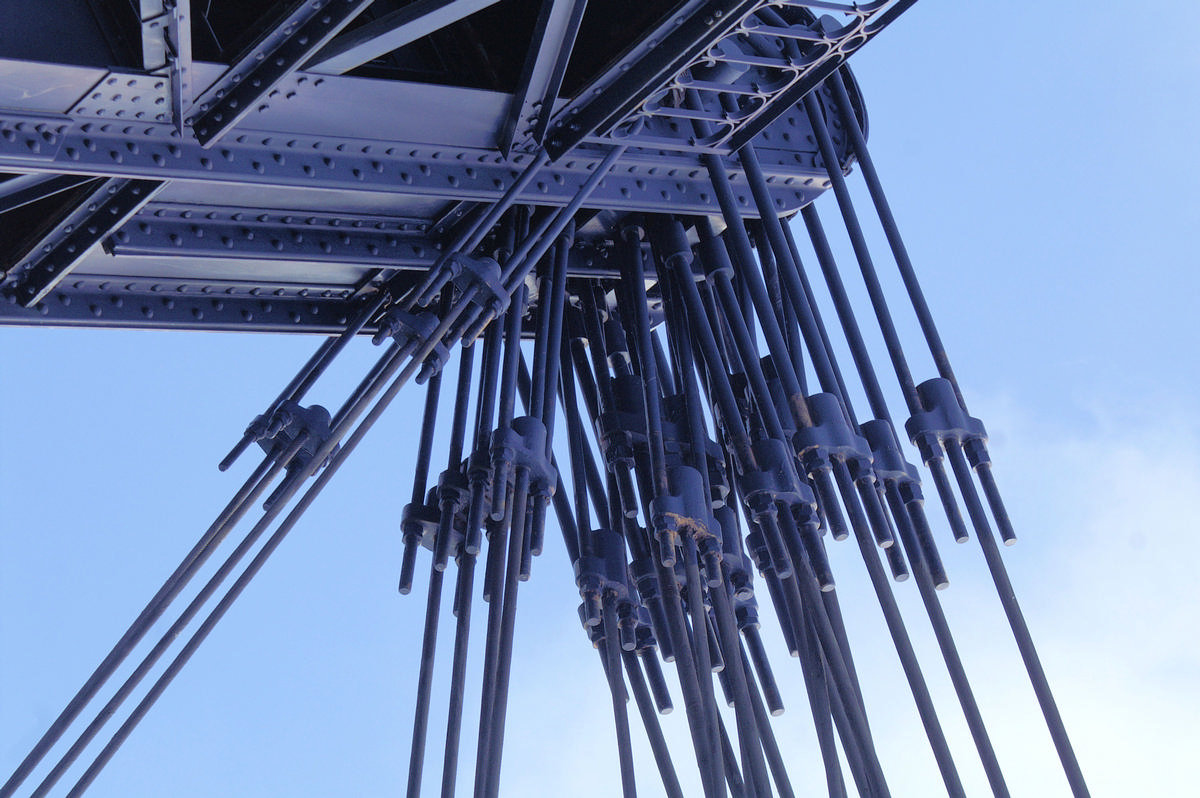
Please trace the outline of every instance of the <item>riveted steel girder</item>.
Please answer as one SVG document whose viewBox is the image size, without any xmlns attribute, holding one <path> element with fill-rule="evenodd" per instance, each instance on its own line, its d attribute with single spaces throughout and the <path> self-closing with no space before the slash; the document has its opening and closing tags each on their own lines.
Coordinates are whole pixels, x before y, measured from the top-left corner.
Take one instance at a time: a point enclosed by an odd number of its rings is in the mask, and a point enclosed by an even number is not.
<svg viewBox="0 0 1200 798">
<path fill-rule="evenodd" d="M 210 281 L 202 286 L 187 282 L 144 278 L 139 280 L 90 277 L 62 284 L 32 307 L 0 302 L 0 325 L 132 328 L 161 328 L 218 331 L 336 333 L 344 329 L 358 303 L 349 289 L 319 286 L 298 288 L 291 284 L 272 288 L 235 281 Z"/>
<path fill-rule="evenodd" d="M 2 292 L 14 297 L 25 307 L 31 307 L 42 299 L 73 270 L 81 258 L 146 203 L 162 183 L 156 181 L 114 178 L 101 181 L 93 190 L 69 202 L 49 229 L 38 233 L 11 258 L 16 267 L 7 273 Z"/>
<path fill-rule="evenodd" d="M 381 221 L 327 217 L 266 214 L 253 210 L 219 212 L 184 206 L 162 206 L 153 208 L 135 218 L 113 236 L 109 250 L 116 256 L 148 256 L 162 258 L 174 256 L 246 259 L 295 262 L 321 262 L 334 260 L 340 265 L 368 265 L 383 268 L 426 269 L 437 260 L 437 244 L 421 233 L 425 223 Z"/>
<path fill-rule="evenodd" d="M 23 115 L 0 111 L 0 169 L 41 169 L 54 172 L 148 179 L 190 180 L 234 185 L 315 188 L 457 200 L 497 200 L 513 182 L 530 156 L 515 155 L 511 160 L 494 151 L 467 148 L 270 133 L 237 133 L 210 150 L 179 137 L 172 125 L 152 122 L 140 123 L 74 119 L 65 115 Z M 591 206 L 630 211 L 670 209 L 682 213 L 703 214 L 717 211 L 706 172 L 693 158 L 652 151 L 629 153 L 588 199 Z M 827 178 L 817 174 L 816 153 L 782 151 L 765 157 L 781 212 L 796 210 L 827 187 Z M 565 206 L 602 159 L 602 151 L 580 150 L 547 168 L 518 199 L 524 203 Z M 758 215 L 748 198 L 745 207 L 748 218 Z"/>
</svg>

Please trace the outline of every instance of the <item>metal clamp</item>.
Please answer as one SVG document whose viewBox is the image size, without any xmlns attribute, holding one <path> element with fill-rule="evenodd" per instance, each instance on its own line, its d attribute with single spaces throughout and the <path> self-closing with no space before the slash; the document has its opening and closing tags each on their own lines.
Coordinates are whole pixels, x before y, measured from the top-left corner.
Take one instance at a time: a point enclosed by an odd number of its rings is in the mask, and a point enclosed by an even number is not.
<svg viewBox="0 0 1200 798">
<path fill-rule="evenodd" d="M 426 503 L 409 503 L 403 507 L 401 517 L 401 530 L 405 546 L 414 546 L 418 544 L 427 549 L 432 550 L 439 525 L 439 511 L 434 502 L 434 492 L 431 491 Z"/>
<path fill-rule="evenodd" d="M 584 626 L 594 626 L 602 623 L 602 596 L 607 593 L 615 597 L 620 620 L 618 625 L 622 649 L 632 651 L 636 646 L 637 604 L 630 589 L 625 557 L 624 542 L 620 535 L 612 530 L 604 528 L 592 531 L 595 542 L 594 555 L 580 557 L 574 564 L 575 579 L 583 602 L 582 611 Z"/>
<path fill-rule="evenodd" d="M 850 426 L 837 396 L 829 393 L 818 393 L 805 398 L 813 420 L 813 426 L 798 430 L 792 438 L 807 470 L 811 472 L 828 466 L 828 460 L 832 457 L 860 468 L 870 468 L 872 456 L 870 448 L 863 437 L 855 433 Z"/>
<path fill-rule="evenodd" d="M 961 443 L 973 461 L 972 465 L 988 461 L 985 447 L 987 435 L 982 421 L 967 414 L 958 401 L 951 383 L 943 378 L 933 378 L 916 386 L 923 410 L 916 413 L 905 423 L 905 430 L 917 447 L 925 464 L 941 457 L 939 450 L 945 441 Z"/>
<path fill-rule="evenodd" d="M 493 471 L 493 497 L 503 491 L 505 482 L 515 473 L 515 468 L 528 468 L 530 494 L 551 497 L 557 486 L 558 473 L 547 454 L 547 430 L 542 421 L 532 416 L 523 416 L 514 419 L 509 427 L 500 428 L 493 432 L 491 444 Z"/>
<path fill-rule="evenodd" d="M 452 253 L 447 260 L 446 265 L 454 285 L 463 294 L 472 286 L 477 286 L 478 290 L 469 302 L 485 311 L 490 311 L 494 318 L 504 313 L 511 301 L 511 297 L 505 287 L 502 277 L 502 269 L 495 259 L 488 257 L 473 258 L 461 253 Z"/>
<path fill-rule="evenodd" d="M 279 405 L 268 420 L 261 416 L 255 419 L 248 430 L 265 452 L 284 451 L 302 434 L 306 434 L 306 439 L 297 452 L 285 466 L 290 473 L 307 468 L 318 450 L 324 445 L 331 435 L 331 417 L 329 411 L 319 405 L 304 407 L 293 401 L 287 400 Z M 337 450 L 336 446 L 318 467 L 323 467 Z"/>
<path fill-rule="evenodd" d="M 719 529 L 712 514 L 711 498 L 704 493 L 702 474 L 697 470 L 687 466 L 674 466 L 667 469 L 668 491 L 653 498 L 648 505 L 654 538 L 658 541 L 660 562 L 666 567 L 673 567 L 676 561 L 675 552 L 681 532 L 690 532 L 696 539 L 698 544 L 707 539 L 718 538 L 716 547 L 701 546 L 705 552 L 706 568 L 710 574 L 719 574 Z M 715 562 L 709 563 L 715 557 Z"/>
<path fill-rule="evenodd" d="M 878 479 L 894 481 L 899 486 L 906 501 L 922 498 L 919 475 L 915 466 L 907 461 L 899 447 L 898 439 L 890 422 L 882 419 L 872 419 L 861 424 L 860 428 L 871 450 L 872 467 Z"/>
<path fill-rule="evenodd" d="M 399 306 L 393 306 L 384 313 L 372 342 L 378 345 L 391 336 L 400 347 L 412 347 L 414 342 L 418 348 L 434 334 L 441 323 L 441 319 L 430 310 L 415 314 L 404 310 Z M 449 349 L 444 340 L 439 340 L 425 359 L 421 370 L 416 377 L 416 381 L 419 385 L 439 371 L 449 359 Z"/>
<path fill-rule="evenodd" d="M 784 442 L 773 439 L 761 439 L 752 444 L 755 457 L 761 470 L 747 472 L 741 475 L 739 485 L 746 505 L 753 510 L 768 503 L 785 505 L 790 507 L 815 506 L 815 500 L 811 487 L 799 477 L 794 465 L 795 459 Z"/>
</svg>

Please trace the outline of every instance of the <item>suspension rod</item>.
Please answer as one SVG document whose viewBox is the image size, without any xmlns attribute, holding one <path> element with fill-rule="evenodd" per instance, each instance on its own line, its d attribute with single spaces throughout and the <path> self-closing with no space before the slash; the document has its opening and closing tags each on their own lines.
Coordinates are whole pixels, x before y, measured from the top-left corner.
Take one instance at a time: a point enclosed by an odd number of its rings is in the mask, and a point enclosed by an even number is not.
<svg viewBox="0 0 1200 798">
<path fill-rule="evenodd" d="M 1034 644 L 985 514 L 970 478 L 970 469 L 958 444 L 947 441 L 946 451 L 974 526 L 987 565 L 1043 715 L 1074 798 L 1084 798 L 1090 794 Z"/>
<path fill-rule="evenodd" d="M 257 540 L 259 535 L 251 534 L 243 539 L 150 651 L 123 683 L 38 786 L 32 795 L 43 796 L 48 793 L 123 704 L 162 656 L 228 576 Z M 278 456 L 267 456 L 260 467 L 271 466 L 245 497 L 237 511 L 225 523 L 225 533 L 231 530 L 278 474 L 283 467 L 305 444 L 308 436 L 301 434 Z M 152 620 L 140 634 L 145 635 L 153 625 Z M 205 560 L 216 547 L 216 543 L 204 555 Z M 184 587 L 179 585 L 172 598 Z M 158 615 L 168 608 L 164 605 Z"/>
<path fill-rule="evenodd" d="M 212 554 L 236 524 L 283 468 L 286 462 L 276 455 L 268 455 L 259 464 L 238 491 L 151 599 L 10 777 L 0 789 L 0 798 L 10 798 L 81 713 Z"/>
</svg>

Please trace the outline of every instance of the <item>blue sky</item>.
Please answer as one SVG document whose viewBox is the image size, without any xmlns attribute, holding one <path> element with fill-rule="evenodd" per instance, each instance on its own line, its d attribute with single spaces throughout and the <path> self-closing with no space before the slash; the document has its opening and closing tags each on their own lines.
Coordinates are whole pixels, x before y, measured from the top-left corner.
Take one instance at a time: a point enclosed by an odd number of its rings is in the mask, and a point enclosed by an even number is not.
<svg viewBox="0 0 1200 798">
<path fill-rule="evenodd" d="M 1094 796 L 1186 794 L 1197 778 L 1200 649 L 1195 585 L 1200 449 L 1196 244 L 1200 175 L 1195 95 L 1200 62 L 1194 48 L 1200 10 L 1179 1 L 1134 14 L 1124 2 L 978 4 L 923 0 L 852 61 L 868 104 L 873 152 L 973 412 L 989 426 L 996 470 L 1022 541 L 1004 553 Z M 0 333 L 0 505 L 0 772 L 9 773 L 248 472 L 249 462 L 222 476 L 214 465 L 317 344 L 312 339 L 206 334 L 2 329 Z M 386 795 L 403 789 L 425 577 L 408 598 L 396 595 L 399 508 L 406 502 L 422 391 L 409 388 L 92 788 L 92 795 Z M 618 794 L 607 693 L 574 615 L 576 592 L 562 547 L 550 545 L 523 587 L 503 789 L 505 795 Z M 953 586 L 942 596 L 1015 795 L 1068 794 L 974 543 L 942 546 Z M 872 663 L 864 690 L 895 796 L 930 795 L 938 786 L 889 642 L 850 549 L 834 547 L 834 561 L 859 661 Z M 935 652 L 925 666 L 971 795 L 986 791 Z M 794 689 L 776 732 L 795 746 L 793 778 L 820 788 L 801 690 Z M 335 408 L 377 353 L 364 340 L 312 397 Z M 918 378 L 933 376 L 910 317 L 898 314 Z M 897 589 L 918 645 L 930 645 L 911 584 Z M 657 794 L 652 762 L 638 761 L 644 794 Z M 432 743 L 426 785 L 434 790 L 441 766 Z M 778 676 L 799 686 L 796 664 L 783 661 Z M 681 711 L 664 721 L 686 738 Z M 834 229 L 836 209 L 822 201 L 823 221 Z M 439 652 L 448 659 L 452 630 L 444 627 Z M 444 714 L 444 692 L 434 694 L 434 717 Z"/>
</svg>

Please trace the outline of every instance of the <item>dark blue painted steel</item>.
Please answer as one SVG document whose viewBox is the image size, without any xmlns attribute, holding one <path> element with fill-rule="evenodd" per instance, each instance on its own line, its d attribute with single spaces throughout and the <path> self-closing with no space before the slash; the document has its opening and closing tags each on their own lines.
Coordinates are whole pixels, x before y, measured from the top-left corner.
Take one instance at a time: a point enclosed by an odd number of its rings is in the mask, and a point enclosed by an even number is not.
<svg viewBox="0 0 1200 798">
<path fill-rule="evenodd" d="M 911 417 L 906 427 L 942 498 L 956 536 L 967 535 L 944 464 L 952 469 L 1076 797 L 1088 793 L 990 531 L 1015 539 L 991 471 L 983 424 L 968 414 L 865 149 L 865 109 L 842 63 L 913 1 L 649 0 L 626 22 L 594 1 L 353 0 L 162 2 L 65 2 L 78 34 L 37 51 L 0 42 L 0 213 L 10 229 L 31 231 L 0 257 L 0 323 L 318 332 L 330 336 L 230 452 L 222 469 L 258 441 L 266 454 L 259 467 L 0 790 L 13 797 L 119 668 L 229 531 L 267 494 L 263 515 L 31 794 L 46 795 L 129 697 L 138 701 L 68 794 L 81 795 L 407 382 L 430 380 L 411 502 L 403 510 L 400 592 L 409 592 L 422 546 L 433 550 L 408 783 L 411 797 L 422 785 L 444 570 L 457 566 L 455 647 L 441 795 L 455 795 L 476 558 L 487 548 L 482 598 L 489 603 L 474 789 L 477 798 L 499 795 L 520 582 L 530 579 L 553 502 L 582 602 L 578 613 L 610 690 L 623 794 L 635 795 L 637 776 L 626 701 L 632 691 L 666 793 L 683 793 L 656 711 L 673 706 L 658 659 L 673 662 L 705 798 L 795 794 L 768 716 L 783 711 L 778 682 L 759 633 L 758 594 L 773 604 L 788 650 L 799 658 L 830 796 L 890 793 L 838 597 L 828 547 L 854 533 L 948 795 L 965 794 L 932 697 L 879 557 L 900 583 L 913 574 L 994 794 L 1008 790 L 935 592 L 948 584 L 925 514 L 918 470 L 908 462 L 812 200 L 833 186 Z M 844 180 L 856 156 L 863 157 L 870 188 L 940 375 L 915 385 Z M 335 414 L 299 402 L 361 332 L 387 347 Z M 786 218 L 801 209 L 860 381 L 841 370 Z M 428 485 L 443 366 L 460 357 L 448 461 L 435 486 Z M 148 689 L 140 682 L 201 610 L 209 614 Z M 552 445 L 560 407 L 569 439 L 569 469 L 559 465 Z M 850 400 L 862 388 L 875 418 L 860 424 Z M 475 383 L 472 342 L 482 333 L 484 351 Z M 464 456 L 470 406 L 476 407 L 471 450 Z M 246 566 L 242 559 L 269 529 L 274 531 Z M 564 472 L 573 478 L 574 503 L 564 496 Z"/>
</svg>

